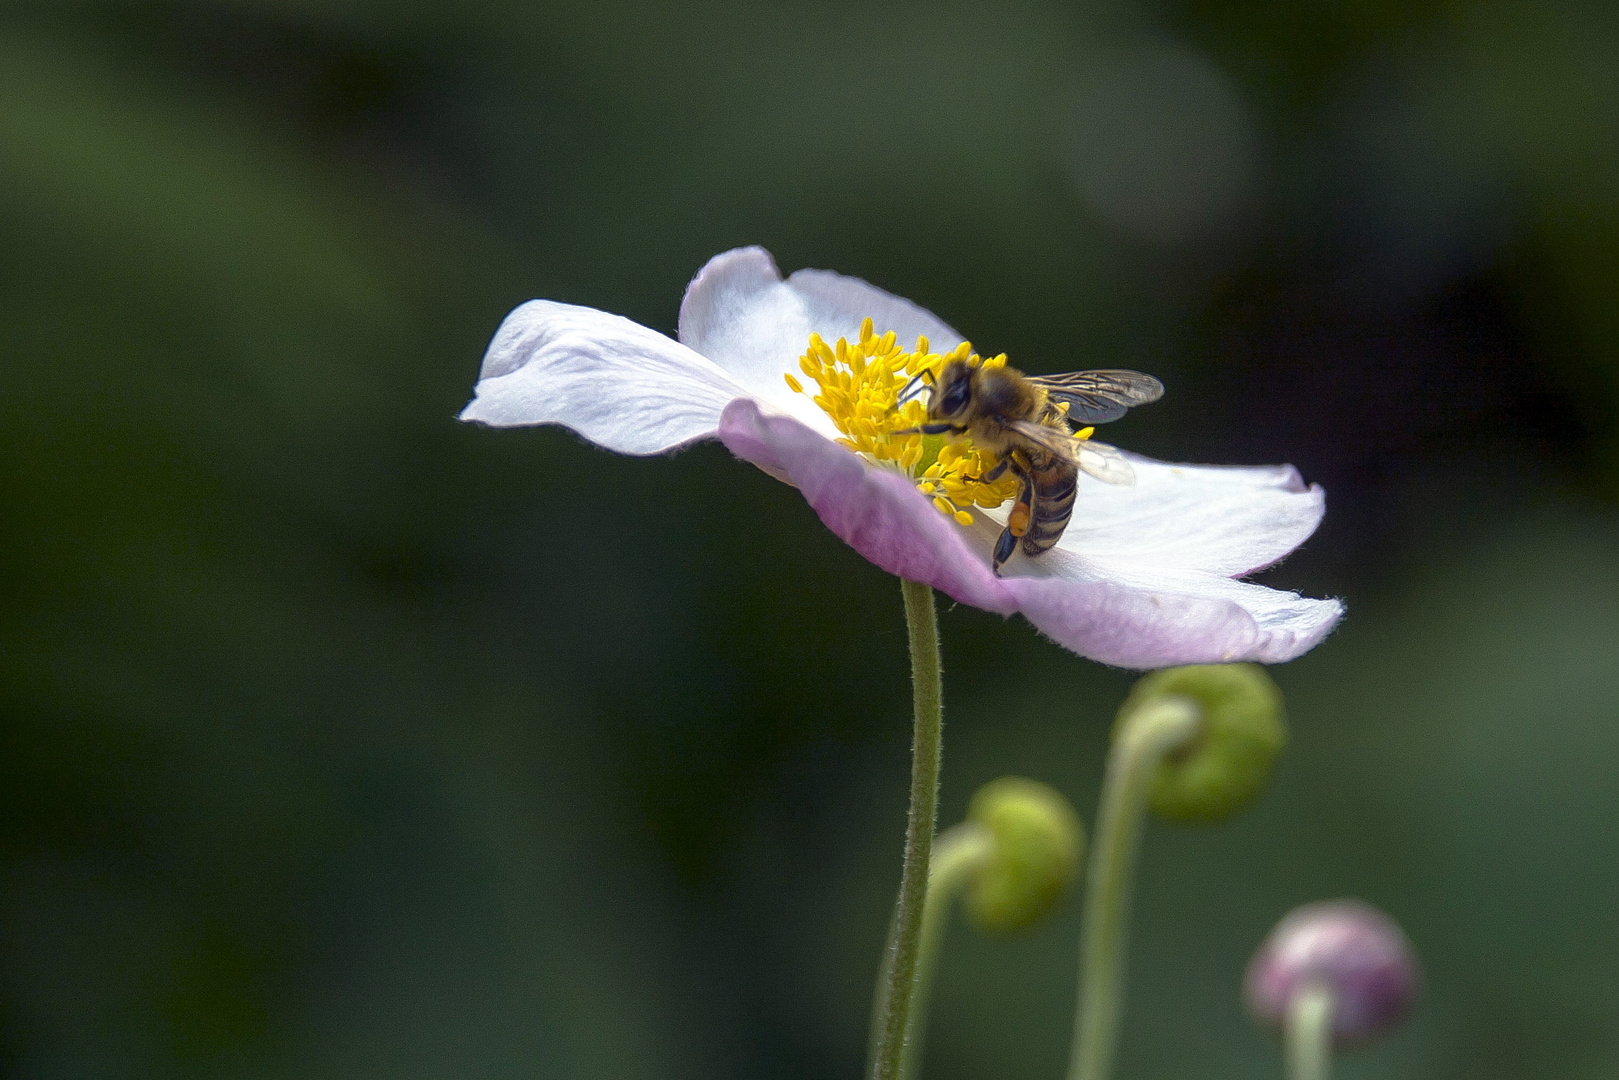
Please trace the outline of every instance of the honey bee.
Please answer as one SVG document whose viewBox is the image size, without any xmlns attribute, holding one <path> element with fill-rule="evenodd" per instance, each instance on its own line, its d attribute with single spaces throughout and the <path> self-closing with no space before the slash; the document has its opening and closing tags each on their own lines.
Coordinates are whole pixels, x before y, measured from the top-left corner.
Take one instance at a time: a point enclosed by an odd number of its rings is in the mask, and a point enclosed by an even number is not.
<svg viewBox="0 0 1619 1080">
<path fill-rule="evenodd" d="M 1009 469 L 1020 483 L 1018 497 L 992 552 L 992 571 L 997 574 L 1019 542 L 1027 556 L 1038 556 L 1056 544 L 1071 518 L 1079 471 L 1113 485 L 1133 485 L 1134 471 L 1116 448 L 1072 435 L 1071 423 L 1091 425 L 1118 419 L 1132 406 L 1154 402 L 1163 395 L 1163 385 L 1153 376 L 1130 370 L 1095 370 L 1031 377 L 1013 368 L 973 366 L 963 359 L 951 359 L 934 378 L 930 370 L 917 375 L 900 395 L 901 403 L 922 389 L 929 390 L 928 422 L 906 433 L 967 435 L 975 446 L 996 453 L 1000 462 L 980 479 L 992 482 Z"/>
</svg>

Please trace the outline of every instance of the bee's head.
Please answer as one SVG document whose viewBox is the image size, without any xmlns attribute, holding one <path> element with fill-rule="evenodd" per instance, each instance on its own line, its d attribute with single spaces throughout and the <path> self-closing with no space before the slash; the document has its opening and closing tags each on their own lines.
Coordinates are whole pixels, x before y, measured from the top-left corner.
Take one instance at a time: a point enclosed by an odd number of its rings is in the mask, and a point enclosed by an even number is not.
<svg viewBox="0 0 1619 1080">
<path fill-rule="evenodd" d="M 936 420 L 950 420 L 962 418 L 971 404 L 973 368 L 964 360 L 950 360 L 942 368 L 932 389 L 928 410 L 930 417 Z"/>
</svg>

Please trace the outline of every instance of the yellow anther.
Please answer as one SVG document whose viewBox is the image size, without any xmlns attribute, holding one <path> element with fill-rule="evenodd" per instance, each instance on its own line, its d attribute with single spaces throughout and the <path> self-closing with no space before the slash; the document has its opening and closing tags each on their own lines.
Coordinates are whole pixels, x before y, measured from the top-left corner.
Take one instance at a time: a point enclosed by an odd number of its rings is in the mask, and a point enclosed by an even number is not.
<svg viewBox="0 0 1619 1080">
<path fill-rule="evenodd" d="M 898 404 L 899 393 L 912 378 L 926 369 L 936 373 L 947 361 L 984 362 L 963 342 L 946 355 L 931 353 L 928 338 L 919 335 L 914 352 L 901 351 L 894 330 L 878 335 L 872 319 L 863 319 L 855 343 L 841 337 L 833 345 L 812 333 L 798 368 L 820 388 L 812 399 L 829 416 L 840 433 L 839 444 L 877 464 L 896 467 L 917 479 L 920 492 L 931 497 L 939 510 L 965 526 L 974 520 L 965 506 L 997 507 L 1016 495 L 1016 479 L 1007 475 L 990 484 L 980 478 L 1000 463 L 995 454 L 973 447 L 968 439 L 930 440 L 927 450 L 920 434 L 899 434 L 927 423 L 926 395 Z M 790 372 L 783 375 L 793 392 L 809 393 Z M 918 478 L 917 469 L 925 459 L 929 463 Z"/>
<path fill-rule="evenodd" d="M 1080 440 L 1088 440 L 1095 433 L 1095 426 L 1088 426 L 1073 434 L 1073 438 Z"/>
</svg>

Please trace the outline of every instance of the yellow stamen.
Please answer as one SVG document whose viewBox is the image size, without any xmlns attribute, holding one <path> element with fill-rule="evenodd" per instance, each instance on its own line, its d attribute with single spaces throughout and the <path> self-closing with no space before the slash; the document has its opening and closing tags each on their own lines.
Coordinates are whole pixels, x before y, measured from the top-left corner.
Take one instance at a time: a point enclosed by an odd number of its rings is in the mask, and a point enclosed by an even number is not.
<svg viewBox="0 0 1619 1080">
<path fill-rule="evenodd" d="M 842 337 L 832 346 L 812 332 L 798 368 L 820 388 L 813 396 L 790 372 L 783 375 L 792 391 L 808 395 L 828 414 L 843 437 L 836 441 L 876 464 L 895 468 L 916 479 L 922 493 L 932 496 L 937 509 L 965 526 L 974 521 L 968 507 L 996 508 L 1016 495 L 1016 480 L 1007 473 L 991 484 L 978 479 L 1000 464 L 995 453 L 974 447 L 968 438 L 898 434 L 928 422 L 924 403 L 915 396 L 900 406 L 897 397 L 908 381 L 924 371 L 936 372 L 951 359 L 991 367 L 1005 365 L 1005 354 L 983 360 L 964 342 L 946 354 L 932 353 L 926 337 L 918 337 L 914 351 L 902 351 L 892 330 L 877 335 L 872 319 L 863 320 L 854 344 Z"/>
</svg>

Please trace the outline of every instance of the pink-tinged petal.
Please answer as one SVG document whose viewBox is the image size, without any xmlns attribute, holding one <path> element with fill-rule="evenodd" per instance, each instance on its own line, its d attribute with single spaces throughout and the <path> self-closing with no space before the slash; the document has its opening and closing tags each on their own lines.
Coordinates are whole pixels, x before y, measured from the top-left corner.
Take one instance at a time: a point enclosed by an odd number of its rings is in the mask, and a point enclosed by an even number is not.
<svg viewBox="0 0 1619 1080">
<path fill-rule="evenodd" d="M 1227 576 L 1243 575 L 1268 566 L 1288 554 L 1313 533 L 1324 515 L 1324 491 L 1318 486 L 1306 486 L 1292 466 L 1230 467 L 1171 464 L 1127 453 L 1136 475 L 1133 487 L 1112 486 L 1082 475 L 1073 518 L 1059 545 L 1076 554 L 1109 558 L 1126 558 L 1172 569 L 1197 570 Z"/>
<path fill-rule="evenodd" d="M 500 427 L 559 423 L 601 446 L 625 454 L 655 454 L 713 435 L 725 405 L 748 392 L 712 361 L 665 336 L 628 319 L 589 308 L 535 299 L 513 310 L 498 329 L 485 356 L 473 400 L 463 411 L 460 419 Z"/>
<path fill-rule="evenodd" d="M 1049 638 L 1076 653 L 1119 667 L 1147 669 L 1183 664 L 1259 659 L 1261 636 L 1252 616 L 1241 606 L 1230 601 L 1136 587 L 1107 578 L 1098 568 L 1094 578 L 1082 581 L 1066 577 L 1008 577 L 1004 579 L 1025 617 Z"/>
<path fill-rule="evenodd" d="M 770 254 L 759 246 L 730 250 L 710 260 L 689 284 L 681 307 L 679 329 L 680 341 L 715 361 L 757 397 L 820 431 L 832 433 L 828 419 L 804 396 L 791 393 L 783 379 L 783 372 L 798 373 L 798 358 L 805 352 L 812 331 L 831 343 L 842 337 L 856 341 L 863 318 L 872 317 L 877 332 L 894 331 L 902 347 L 911 348 L 920 334 L 928 337 L 934 350 L 948 350 L 964 339 L 926 309 L 855 278 L 820 270 L 798 270 L 784 282 Z"/>
<path fill-rule="evenodd" d="M 789 417 L 765 412 L 754 402 L 743 398 L 728 406 L 720 422 L 719 437 L 734 454 L 797 487 L 823 522 L 862 555 L 889 573 L 936 587 L 958 601 L 1006 615 L 1017 609 L 1002 581 L 991 575 L 985 554 L 969 544 L 966 532 L 938 512 L 909 479 L 897 472 L 868 466 L 863 459 Z"/>
<path fill-rule="evenodd" d="M 1037 560 L 1042 570 L 1061 580 L 1101 577 L 1138 597 L 1149 596 L 1151 605 L 1186 604 L 1190 613 L 1200 604 L 1237 607 L 1246 615 L 1246 627 L 1235 621 L 1223 628 L 1216 622 L 1142 615 L 1143 635 L 1133 641 L 1139 660 L 1122 666 L 1156 667 L 1171 664 L 1249 660 L 1265 663 L 1281 663 L 1308 652 L 1334 629 L 1344 613 L 1342 603 L 1333 599 L 1319 600 L 1218 575 L 1116 559 L 1083 558 L 1064 551 L 1051 551 Z M 1037 615 L 1024 605 L 1025 614 L 1039 626 Z M 1195 659 L 1186 653 L 1193 648 L 1200 653 Z"/>
<path fill-rule="evenodd" d="M 725 408 L 718 434 L 732 452 L 797 486 L 825 524 L 871 562 L 894 574 L 931 585 L 960 602 L 1004 614 L 1019 611 L 1052 640 L 1082 655 L 1122 667 L 1147 668 L 1186 663 L 1252 660 L 1276 663 L 1304 652 L 1329 632 L 1342 610 L 1335 601 L 1315 601 L 1193 570 L 1164 572 L 1054 550 L 1036 559 L 1016 557 L 1021 567 L 1002 579 L 991 574 L 987 552 L 999 527 L 981 519 L 967 530 L 937 512 L 906 476 L 874 467 L 790 418 L 763 412 L 755 402 L 740 399 Z"/>
</svg>

